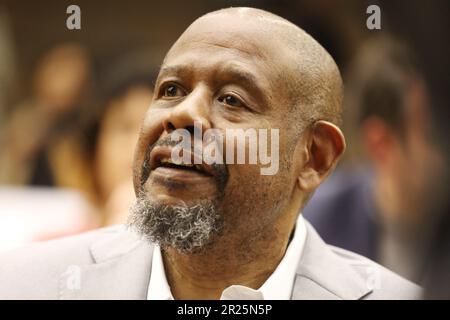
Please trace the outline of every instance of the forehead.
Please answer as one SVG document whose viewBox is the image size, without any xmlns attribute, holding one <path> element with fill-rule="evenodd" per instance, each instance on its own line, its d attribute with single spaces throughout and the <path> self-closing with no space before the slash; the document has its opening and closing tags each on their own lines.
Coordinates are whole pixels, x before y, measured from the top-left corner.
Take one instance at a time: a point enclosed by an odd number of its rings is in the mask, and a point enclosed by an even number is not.
<svg viewBox="0 0 450 320">
<path fill-rule="evenodd" d="M 193 23 L 180 37 L 167 54 L 162 68 L 177 65 L 182 65 L 193 68 L 197 71 L 204 71 L 223 70 L 229 67 L 245 69 L 262 80 L 274 83 L 282 70 L 279 63 L 282 59 L 282 49 L 273 36 L 271 37 L 255 21 L 247 21 L 239 17 L 216 15 L 202 18 Z"/>
<path fill-rule="evenodd" d="M 199 44 L 221 46 L 225 49 L 233 49 L 251 56 L 255 56 L 264 59 L 268 59 L 276 48 L 273 44 L 277 40 L 272 36 L 268 35 L 260 21 L 253 19 L 245 18 L 239 15 L 217 14 L 212 14 L 200 18 L 190 25 L 174 45 L 171 51 L 176 51 L 177 48 Z"/>
</svg>

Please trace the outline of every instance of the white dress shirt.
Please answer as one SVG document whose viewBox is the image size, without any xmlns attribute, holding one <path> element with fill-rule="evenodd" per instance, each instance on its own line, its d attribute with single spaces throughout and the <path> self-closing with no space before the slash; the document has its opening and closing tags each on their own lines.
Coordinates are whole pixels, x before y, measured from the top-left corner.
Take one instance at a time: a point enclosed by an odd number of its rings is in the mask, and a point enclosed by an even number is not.
<svg viewBox="0 0 450 320">
<path fill-rule="evenodd" d="M 287 249 L 283 258 L 275 270 L 262 286 L 257 290 L 241 285 L 232 285 L 226 288 L 222 293 L 221 300 L 289 300 L 290 298 L 297 267 L 304 245 L 306 237 L 306 228 L 304 220 L 300 213 L 296 223 L 294 235 Z M 174 300 L 166 278 L 161 251 L 159 246 L 155 246 L 152 259 L 152 266 L 147 296 L 147 300 Z"/>
</svg>

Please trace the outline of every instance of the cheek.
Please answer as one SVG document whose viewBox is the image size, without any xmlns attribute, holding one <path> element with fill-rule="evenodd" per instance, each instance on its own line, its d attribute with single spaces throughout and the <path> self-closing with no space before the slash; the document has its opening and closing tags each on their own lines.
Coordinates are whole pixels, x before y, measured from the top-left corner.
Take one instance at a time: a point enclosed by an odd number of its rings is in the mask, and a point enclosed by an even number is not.
<svg viewBox="0 0 450 320">
<path fill-rule="evenodd" d="M 255 215 L 258 217 L 264 216 L 264 212 L 271 211 L 279 203 L 290 196 L 292 189 L 292 180 L 286 169 L 286 166 L 280 164 L 280 168 L 277 174 L 273 175 L 260 175 L 260 166 L 256 165 L 228 165 L 229 174 L 229 178 L 224 197 L 224 201 L 234 208 L 230 212 L 241 212 L 241 214 L 245 214 L 249 217 Z"/>
<path fill-rule="evenodd" d="M 275 150 L 271 150 L 272 146 L 270 140 L 267 143 L 266 149 L 262 153 L 271 160 L 266 164 L 261 164 L 259 144 L 256 149 L 257 155 L 257 164 L 240 164 L 228 165 L 230 177 L 230 181 L 235 181 L 237 189 L 248 191 L 246 198 L 267 198 L 267 193 L 275 193 L 277 196 L 281 193 L 288 192 L 292 186 L 295 180 L 294 171 L 295 168 L 292 166 L 294 149 L 286 147 L 285 135 L 280 129 L 279 134 L 277 156 L 274 157 Z M 249 148 L 247 144 L 245 152 L 246 156 L 245 161 L 248 163 Z M 238 152 L 235 145 L 234 151 L 235 161 Z M 278 168 L 275 170 L 266 170 L 270 168 Z"/>
<path fill-rule="evenodd" d="M 163 122 L 165 118 L 166 112 L 162 111 L 158 111 L 148 110 L 145 116 L 140 129 L 138 139 L 136 146 L 136 155 L 138 159 L 143 157 L 147 151 L 148 147 L 155 143 L 159 138 L 163 132 Z"/>
<path fill-rule="evenodd" d="M 276 222 L 288 202 L 289 193 L 282 181 L 281 175 L 271 176 L 261 176 L 258 170 L 241 168 L 241 171 L 229 169 L 230 176 L 221 205 L 226 231 L 236 234 L 246 234 L 250 236 L 260 233 L 262 229 Z"/>
<path fill-rule="evenodd" d="M 142 167 L 148 148 L 156 142 L 159 138 L 163 132 L 163 127 L 162 125 L 165 114 L 166 113 L 162 111 L 158 111 L 148 110 L 143 121 L 139 135 L 134 152 L 133 161 L 133 178 L 134 186 L 135 190 L 139 190 Z"/>
</svg>

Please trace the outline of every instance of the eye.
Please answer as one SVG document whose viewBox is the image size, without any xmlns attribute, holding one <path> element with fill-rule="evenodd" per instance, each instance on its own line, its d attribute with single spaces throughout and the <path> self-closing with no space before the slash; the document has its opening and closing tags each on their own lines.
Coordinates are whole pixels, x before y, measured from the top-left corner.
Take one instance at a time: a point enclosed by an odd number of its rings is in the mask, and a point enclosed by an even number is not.
<svg viewBox="0 0 450 320">
<path fill-rule="evenodd" d="M 228 94 L 220 97 L 219 97 L 218 101 L 225 104 L 236 108 L 245 107 L 245 105 L 241 102 L 242 101 L 233 95 Z"/>
<path fill-rule="evenodd" d="M 163 86 L 162 95 L 164 97 L 172 98 L 176 97 L 180 97 L 184 95 L 184 93 L 182 89 L 178 86 L 174 84 L 169 84 L 164 87 Z"/>
</svg>

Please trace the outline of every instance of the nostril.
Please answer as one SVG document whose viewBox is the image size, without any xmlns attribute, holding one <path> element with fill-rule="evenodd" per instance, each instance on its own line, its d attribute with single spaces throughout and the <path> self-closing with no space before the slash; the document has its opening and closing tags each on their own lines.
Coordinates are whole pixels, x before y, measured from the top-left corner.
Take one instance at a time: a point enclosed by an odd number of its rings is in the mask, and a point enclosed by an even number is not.
<svg viewBox="0 0 450 320">
<path fill-rule="evenodd" d="M 176 128 L 174 124 L 172 122 L 168 121 L 167 120 L 165 127 L 166 127 L 166 131 L 171 132 L 175 130 Z"/>
</svg>

